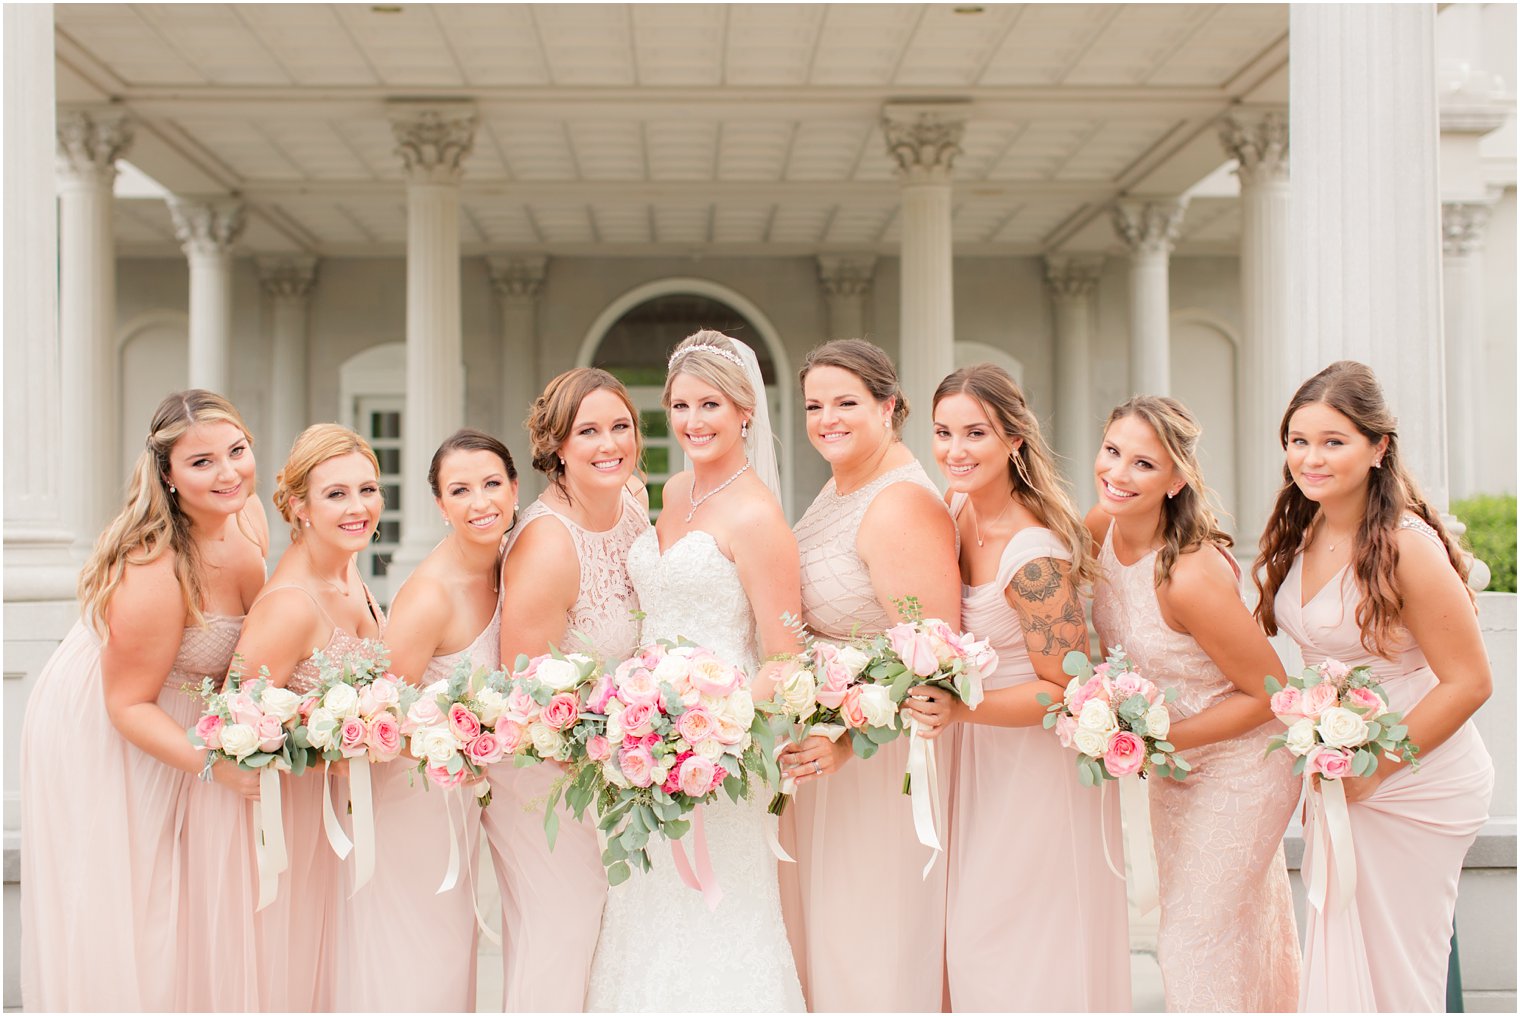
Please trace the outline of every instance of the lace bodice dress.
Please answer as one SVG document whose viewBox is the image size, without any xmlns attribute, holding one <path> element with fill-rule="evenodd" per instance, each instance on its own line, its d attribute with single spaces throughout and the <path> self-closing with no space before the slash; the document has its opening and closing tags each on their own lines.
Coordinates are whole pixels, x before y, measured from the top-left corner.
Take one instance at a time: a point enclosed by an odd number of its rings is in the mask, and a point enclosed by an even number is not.
<svg viewBox="0 0 1520 1016">
<path fill-rule="evenodd" d="M 781 914 L 776 865 L 767 840 L 766 788 L 757 785 L 738 805 L 725 800 L 703 807 L 709 853 L 724 896 L 714 911 L 677 877 L 667 845 L 651 844 L 652 870 L 639 872 L 609 891 L 587 999 L 589 1011 L 803 1011 L 803 998 Z M 643 640 L 684 636 L 753 674 L 757 665 L 755 619 L 735 566 L 706 531 L 691 531 L 662 554 L 652 528 L 634 542 L 628 565 L 645 617 Z"/>
<path fill-rule="evenodd" d="M 1281 840 L 1299 797 L 1299 782 L 1292 776 L 1286 751 L 1263 757 L 1275 720 L 1242 735 L 1181 753 L 1194 767 L 1185 781 L 1147 780 L 1161 897 L 1158 951 L 1168 1011 L 1291 1011 L 1296 1004 L 1299 972 L 1298 943 Z M 1121 646 L 1140 672 L 1161 687 L 1179 692 L 1169 707 L 1174 722 L 1192 716 L 1224 699 L 1235 687 L 1193 637 L 1170 628 L 1162 616 L 1155 585 L 1155 550 L 1126 566 L 1115 556 L 1111 526 L 1098 556 L 1101 573 L 1095 592 L 1092 619 L 1106 649 Z"/>
</svg>

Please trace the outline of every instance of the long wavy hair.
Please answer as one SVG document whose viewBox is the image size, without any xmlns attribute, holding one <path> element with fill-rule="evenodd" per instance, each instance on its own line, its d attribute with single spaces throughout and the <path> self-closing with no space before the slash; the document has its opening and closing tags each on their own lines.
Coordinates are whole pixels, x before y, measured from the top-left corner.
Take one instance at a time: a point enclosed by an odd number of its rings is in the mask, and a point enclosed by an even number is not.
<svg viewBox="0 0 1520 1016">
<path fill-rule="evenodd" d="M 148 564 L 171 550 L 174 555 L 174 569 L 192 624 L 204 625 L 205 590 L 198 547 L 191 533 L 191 521 L 169 489 L 170 454 L 177 442 L 197 424 L 229 423 L 241 430 L 251 449 L 253 439 L 236 408 L 223 396 L 200 388 L 170 393 L 154 411 L 144 447 L 131 472 L 124 506 L 100 535 L 78 578 L 77 594 L 83 618 L 105 638 L 108 634 L 106 615 L 109 602 L 124 577 L 126 566 Z M 239 514 L 238 527 L 254 543 L 260 542 Z"/>
<path fill-rule="evenodd" d="M 1137 395 L 1115 408 L 1105 424 L 1105 430 L 1119 419 L 1132 416 L 1144 420 L 1156 434 L 1185 482 L 1175 496 L 1162 502 L 1163 542 L 1156 559 L 1155 582 L 1157 588 L 1169 580 L 1172 570 L 1181 554 L 1209 542 L 1223 549 L 1233 546 L 1233 538 L 1221 527 L 1215 507 L 1217 500 L 1212 490 L 1205 485 L 1196 451 L 1203 430 L 1196 418 L 1181 402 L 1167 396 Z"/>
<path fill-rule="evenodd" d="M 1020 447 L 1008 455 L 1007 469 L 1012 485 L 1012 496 L 1056 534 L 1073 553 L 1071 574 L 1079 586 L 1089 586 L 1098 574 L 1086 526 L 1073 501 L 1067 484 L 1054 464 L 1054 457 L 1043 437 L 1037 417 L 1032 413 L 1018 384 L 1005 369 L 990 363 L 981 363 L 956 370 L 941 381 L 933 396 L 934 409 L 948 396 L 962 393 L 974 399 L 1010 444 L 1022 438 Z"/>
<path fill-rule="evenodd" d="M 1344 359 L 1331 364 L 1303 383 L 1290 401 L 1279 428 L 1280 443 L 1286 452 L 1291 419 L 1304 406 L 1320 402 L 1345 416 L 1369 442 L 1375 445 L 1385 437 L 1389 439 L 1379 467 L 1368 472 L 1366 508 L 1353 539 L 1351 571 L 1363 595 L 1355 615 L 1363 646 L 1376 655 L 1391 658 L 1404 631 L 1400 619 L 1404 601 L 1395 579 L 1399 556 L 1395 535 L 1405 513 L 1412 513 L 1432 527 L 1442 540 L 1450 563 L 1465 583 L 1470 568 L 1466 557 L 1423 496 L 1401 458 L 1396 419 L 1387 406 L 1381 387 L 1368 365 Z M 1302 494 L 1285 462 L 1282 486 L 1260 541 L 1260 552 L 1252 567 L 1252 578 L 1261 596 L 1254 614 L 1268 636 L 1278 633 L 1274 599 L 1319 513 L 1319 505 Z"/>
</svg>

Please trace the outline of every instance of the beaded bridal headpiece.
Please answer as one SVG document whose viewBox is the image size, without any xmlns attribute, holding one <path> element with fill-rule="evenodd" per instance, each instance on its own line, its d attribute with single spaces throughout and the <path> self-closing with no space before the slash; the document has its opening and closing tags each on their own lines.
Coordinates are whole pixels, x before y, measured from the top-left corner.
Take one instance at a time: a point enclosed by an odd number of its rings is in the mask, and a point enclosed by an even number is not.
<svg viewBox="0 0 1520 1016">
<path fill-rule="evenodd" d="M 725 359 L 744 369 L 745 365 L 742 359 L 735 353 L 729 350 L 718 346 L 698 343 L 678 349 L 670 358 L 667 365 L 667 370 L 673 369 L 677 362 L 686 355 L 698 351 L 709 353 Z"/>
</svg>

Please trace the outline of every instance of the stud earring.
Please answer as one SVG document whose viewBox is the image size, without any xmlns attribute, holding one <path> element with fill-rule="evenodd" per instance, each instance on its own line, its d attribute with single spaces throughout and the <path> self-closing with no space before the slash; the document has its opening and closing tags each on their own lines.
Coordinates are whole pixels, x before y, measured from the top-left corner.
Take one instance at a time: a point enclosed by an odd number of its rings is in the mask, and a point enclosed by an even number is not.
<svg viewBox="0 0 1520 1016">
<path fill-rule="evenodd" d="M 311 524 L 309 519 L 302 519 L 303 527 L 310 528 Z"/>
<path fill-rule="evenodd" d="M 1377 459 L 1372 463 L 1372 467 L 1380 469 L 1381 467 L 1381 459 Z"/>
<path fill-rule="evenodd" d="M 176 494 L 177 490 L 176 486 L 170 483 L 169 488 L 169 492 L 172 494 Z"/>
<path fill-rule="evenodd" d="M 447 516 L 443 516 L 442 519 L 443 525 L 448 528 L 451 524 Z"/>
<path fill-rule="evenodd" d="M 1166 497 L 1169 499 L 1173 499 L 1179 493 L 1181 488 L 1176 489 L 1168 492 Z"/>
<path fill-rule="evenodd" d="M 741 439 L 747 438 L 748 430 L 748 420 L 746 420 L 741 423 Z"/>
</svg>

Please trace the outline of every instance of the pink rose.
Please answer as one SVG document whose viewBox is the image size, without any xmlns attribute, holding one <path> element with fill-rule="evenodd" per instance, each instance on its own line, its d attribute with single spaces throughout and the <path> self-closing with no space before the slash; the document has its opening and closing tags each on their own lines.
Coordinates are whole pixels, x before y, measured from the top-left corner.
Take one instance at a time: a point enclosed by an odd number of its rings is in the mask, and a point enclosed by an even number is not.
<svg viewBox="0 0 1520 1016">
<path fill-rule="evenodd" d="M 1145 758 L 1145 751 L 1142 739 L 1130 732 L 1121 730 L 1114 735 L 1104 756 L 1104 763 L 1109 774 L 1115 777 L 1123 777 L 1137 772 L 1142 768 Z"/>
<path fill-rule="evenodd" d="M 622 681 L 617 683 L 616 694 L 618 699 L 627 705 L 640 704 L 656 704 L 661 696 L 659 686 L 652 672 L 643 668 L 633 669 Z"/>
<path fill-rule="evenodd" d="M 314 695 L 307 695 L 301 699 L 298 705 L 298 713 L 303 722 L 307 721 L 318 706 L 318 698 Z"/>
<path fill-rule="evenodd" d="M 1270 708 L 1275 715 L 1284 722 L 1290 725 L 1295 720 L 1302 717 L 1301 706 L 1302 696 L 1298 688 L 1287 686 L 1272 695 L 1270 701 Z"/>
<path fill-rule="evenodd" d="M 629 705 L 622 711 L 620 719 L 621 725 L 627 734 L 636 737 L 642 737 L 652 732 L 657 713 L 655 707 L 648 703 L 637 703 Z"/>
<path fill-rule="evenodd" d="M 1069 749 L 1073 747 L 1073 738 L 1078 726 L 1077 720 L 1074 716 L 1063 714 L 1057 717 L 1054 728 L 1062 746 Z"/>
<path fill-rule="evenodd" d="M 491 731 L 484 731 L 464 746 L 464 753 L 469 759 L 478 765 L 486 765 L 499 761 L 505 754 L 501 739 Z"/>
<path fill-rule="evenodd" d="M 677 720 L 677 729 L 681 737 L 693 745 L 714 737 L 717 730 L 717 724 L 711 713 L 703 706 L 694 706 L 681 714 Z"/>
<path fill-rule="evenodd" d="M 1107 703 L 1111 700 L 1105 677 L 1096 675 L 1079 686 L 1072 695 L 1068 707 L 1072 715 L 1079 715 L 1087 702 L 1094 699 Z"/>
<path fill-rule="evenodd" d="M 1112 664 L 1106 660 L 1094 666 L 1094 674 L 1101 677 L 1107 677 L 1112 669 Z"/>
<path fill-rule="evenodd" d="M 264 752 L 277 752 L 285 740 L 285 731 L 283 725 L 275 715 L 261 715 L 253 726 L 260 741 L 260 750 Z"/>
<path fill-rule="evenodd" d="M 216 749 L 221 748 L 220 732 L 224 725 L 223 719 L 215 713 L 202 716 L 197 722 L 194 729 L 197 736 L 207 748 Z"/>
<path fill-rule="evenodd" d="M 649 787 L 653 781 L 654 760 L 651 750 L 642 746 L 634 748 L 624 748 L 619 755 L 619 766 L 625 778 L 634 785 L 640 787 Z"/>
<path fill-rule="evenodd" d="M 361 718 L 356 716 L 343 719 L 340 723 L 339 730 L 339 749 L 345 757 L 352 757 L 364 753 L 368 732 L 365 723 Z"/>
<path fill-rule="evenodd" d="M 409 708 L 403 732 L 410 734 L 419 728 L 438 725 L 442 722 L 443 716 L 435 696 L 424 694 L 415 701 Z"/>
<path fill-rule="evenodd" d="M 1338 701 L 1338 695 L 1336 687 L 1328 681 L 1324 681 L 1303 690 L 1300 700 L 1300 710 L 1305 717 L 1316 717 L 1325 709 L 1336 705 Z"/>
<path fill-rule="evenodd" d="M 643 736 L 639 741 L 644 747 L 652 749 L 661 742 L 658 734 L 652 732 Z"/>
<path fill-rule="evenodd" d="M 518 753 L 523 745 L 526 734 L 525 726 L 510 720 L 502 719 L 498 723 L 494 731 L 496 737 L 502 748 L 504 754 L 511 755 Z"/>
<path fill-rule="evenodd" d="M 855 728 L 863 727 L 868 723 L 861 705 L 861 700 L 863 685 L 851 685 L 846 692 L 839 708 L 841 718 L 846 727 Z"/>
<path fill-rule="evenodd" d="M 611 676 L 604 674 L 597 681 L 589 695 L 586 707 L 587 711 L 601 715 L 606 714 L 608 704 L 614 695 L 615 688 Z"/>
<path fill-rule="evenodd" d="M 1316 773 L 1326 778 L 1335 779 L 1343 779 L 1352 775 L 1351 762 L 1351 753 L 1341 749 L 1319 746 L 1309 752 L 1307 758 L 1306 771 L 1312 774 Z"/>
<path fill-rule="evenodd" d="M 926 677 L 936 673 L 939 667 L 939 662 L 935 654 L 931 640 L 917 632 L 911 624 L 898 624 L 885 633 L 892 651 L 897 654 L 906 668 L 917 676 Z"/>
<path fill-rule="evenodd" d="M 385 711 L 369 722 L 366 743 L 379 760 L 387 761 L 399 755 L 402 743 L 400 724 L 392 714 Z"/>
<path fill-rule="evenodd" d="M 252 698 L 247 692 L 239 691 L 230 696 L 226 700 L 226 705 L 232 717 L 234 723 L 243 724 L 256 727 L 260 718 L 263 714 Z"/>
<path fill-rule="evenodd" d="M 540 718 L 544 725 L 555 731 L 564 731 L 574 726 L 579 718 L 580 710 L 578 697 L 572 692 L 563 692 L 553 696 L 543 710 Z"/>
<path fill-rule="evenodd" d="M 737 669 L 730 666 L 709 653 L 700 653 L 693 658 L 689 676 L 691 684 L 700 694 L 718 698 L 724 698 L 731 694 L 741 685 L 743 678 Z"/>
<path fill-rule="evenodd" d="M 536 720 L 539 713 L 539 707 L 530 695 L 520 686 L 514 686 L 507 696 L 503 716 L 510 720 L 525 725 Z"/>
<path fill-rule="evenodd" d="M 460 742 L 467 743 L 480 735 L 482 727 L 478 718 L 465 704 L 456 702 L 450 707 L 448 717 L 450 730 Z"/>
<path fill-rule="evenodd" d="M 1143 695 L 1145 682 L 1138 674 L 1126 671 L 1113 678 L 1113 694 L 1121 704 L 1136 694 Z"/>
<path fill-rule="evenodd" d="M 711 786 L 716 768 L 715 763 L 699 754 L 692 754 L 679 765 L 679 789 L 691 797 L 700 797 L 706 794 Z"/>
<path fill-rule="evenodd" d="M 456 773 L 450 773 L 446 765 L 430 765 L 426 767 L 426 774 L 430 781 L 436 785 L 445 789 L 460 785 L 468 774 L 467 768 L 461 765 Z"/>
<path fill-rule="evenodd" d="M 1338 684 L 1348 676 L 1351 668 L 1341 661 L 1331 658 L 1326 658 L 1321 665 L 1321 674 Z"/>
<path fill-rule="evenodd" d="M 586 741 L 586 754 L 593 761 L 601 762 L 610 757 L 611 751 L 610 743 L 604 735 L 594 735 Z"/>
<path fill-rule="evenodd" d="M 1368 688 L 1353 688 L 1347 690 L 1343 697 L 1345 706 L 1365 709 L 1364 719 L 1371 721 L 1386 711 L 1386 707 L 1381 697 L 1375 692 Z"/>
</svg>

